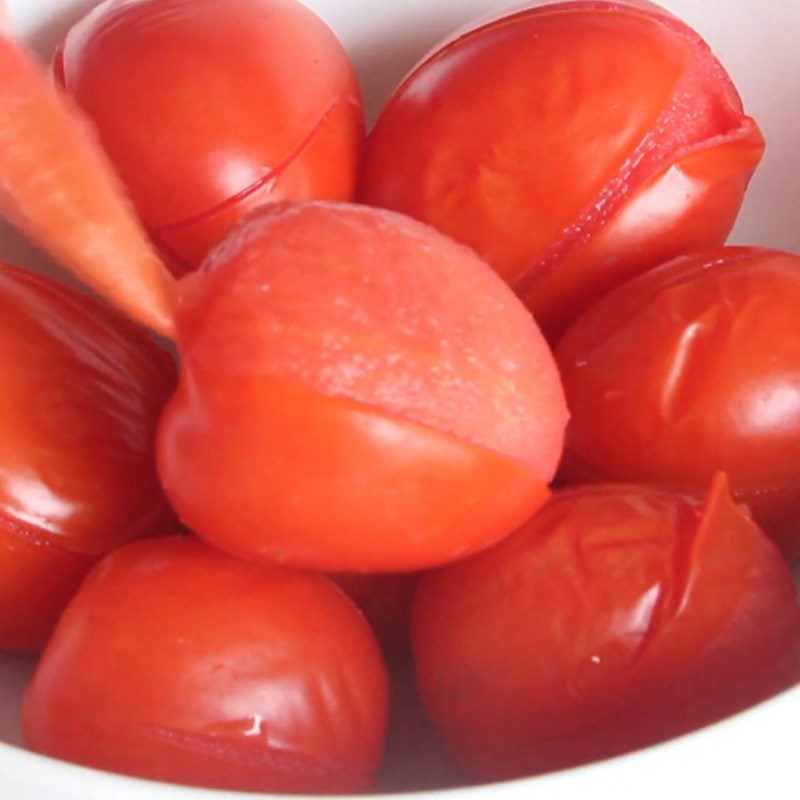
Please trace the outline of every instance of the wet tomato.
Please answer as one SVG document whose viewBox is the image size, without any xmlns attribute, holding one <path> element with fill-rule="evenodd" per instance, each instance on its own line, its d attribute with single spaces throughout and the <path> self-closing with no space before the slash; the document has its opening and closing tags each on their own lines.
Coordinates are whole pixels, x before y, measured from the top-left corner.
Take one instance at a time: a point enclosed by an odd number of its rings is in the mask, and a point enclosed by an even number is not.
<svg viewBox="0 0 800 800">
<path fill-rule="evenodd" d="M 317 203 L 266 207 L 222 244 L 200 271 L 179 281 L 176 310 L 182 365 L 179 388 L 164 414 L 159 433 L 159 469 L 165 489 L 184 523 L 205 540 L 237 555 L 277 560 L 328 571 L 384 572 L 411 571 L 454 559 L 487 546 L 511 532 L 543 503 L 562 449 L 567 413 L 554 360 L 530 315 L 498 277 L 471 252 L 424 225 L 390 212 L 343 204 Z"/>
<path fill-rule="evenodd" d="M 482 779 L 496 779 L 554 770 L 618 754 L 706 725 L 790 686 L 800 678 L 800 612 L 791 573 L 772 543 L 731 499 L 723 476 L 716 479 L 706 503 L 672 492 L 621 485 L 578 488 L 558 493 L 520 532 L 483 554 L 424 577 L 411 615 L 418 683 L 427 708 L 452 753 L 469 774 Z"/>
<path fill-rule="evenodd" d="M 41 647 L 63 608 L 97 558 L 131 538 L 159 531 L 169 517 L 155 470 L 154 445 L 157 420 L 175 382 L 173 363 L 144 334 L 102 305 L 44 277 L 0 263 L 0 649 L 33 650 Z"/>
<path fill-rule="evenodd" d="M 142 777 L 213 787 L 276 792 L 353 792 L 368 788 L 381 755 L 387 712 L 387 675 L 377 642 L 357 608 L 328 578 L 273 566 L 262 567 L 234 560 L 188 537 L 167 537 L 134 543 L 111 555 L 91 574 L 61 619 L 24 700 L 23 725 L 28 744 L 39 752 L 83 764 Z"/>
<path fill-rule="evenodd" d="M 147 227 L 177 274 L 189 271 L 248 211 L 273 200 L 322 198 L 350 200 L 353 192 L 364 135 L 360 94 L 349 59 L 331 31 L 309 9 L 293 0 L 109 0 L 96 8 L 70 31 L 55 60 L 55 74 L 91 119 Z"/>
<path fill-rule="evenodd" d="M 569 483 L 616 480 L 659 482 L 700 489 L 719 468 L 729 473 L 735 498 L 749 505 L 760 523 L 790 557 L 800 556 L 800 482 L 800 316 L 800 257 L 757 248 L 724 248 L 678 259 L 617 289 L 586 313 L 567 333 L 556 352 L 573 416 L 561 475 Z"/>
<path fill-rule="evenodd" d="M 754 121 L 746 115 L 732 81 L 699 35 L 668 13 L 649 3 L 582 1 L 532 5 L 455 35 L 423 60 L 392 96 L 370 137 L 360 195 L 365 202 L 406 213 L 471 246 L 517 290 L 551 341 L 591 302 L 622 281 L 679 254 L 724 242 L 737 216 L 747 184 L 763 153 L 763 139 Z"/>
</svg>

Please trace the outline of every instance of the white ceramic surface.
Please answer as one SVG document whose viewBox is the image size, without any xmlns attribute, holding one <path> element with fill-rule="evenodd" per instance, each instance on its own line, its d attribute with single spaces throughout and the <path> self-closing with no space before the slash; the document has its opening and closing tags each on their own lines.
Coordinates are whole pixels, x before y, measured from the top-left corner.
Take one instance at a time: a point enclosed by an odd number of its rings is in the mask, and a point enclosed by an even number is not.
<svg viewBox="0 0 800 800">
<path fill-rule="evenodd" d="M 796 767 L 800 737 L 800 687 L 723 723 L 664 745 L 601 764 L 536 779 L 442 792 L 442 800 L 604 800 L 646 797 L 650 800 L 700 797 L 794 799 L 800 796 Z M 703 32 L 734 76 L 750 111 L 759 121 L 768 139 L 768 154 L 751 189 L 744 212 L 733 238 L 737 242 L 800 250 L 800 126 L 796 120 L 800 106 L 800 3 L 796 0 L 662 0 L 673 11 Z M 505 4 L 505 0 L 306 0 L 337 32 L 356 62 L 372 117 L 399 78 L 437 39 L 477 14 Z M 17 713 L 20 695 L 32 663 L 27 659 L 0 657 L 0 800 L 235 800 L 249 795 L 194 790 L 139 781 L 75 767 L 30 754 L 19 748 Z M 98 0 L 8 0 L 14 27 L 47 59 L 62 32 Z M 425 758 L 432 746 L 422 742 L 419 753 L 409 757 L 406 773 L 388 777 L 387 785 L 408 786 L 419 780 L 446 780 L 435 758 Z M 52 266 L 8 229 L 0 225 L 0 258 L 52 272 Z"/>
</svg>

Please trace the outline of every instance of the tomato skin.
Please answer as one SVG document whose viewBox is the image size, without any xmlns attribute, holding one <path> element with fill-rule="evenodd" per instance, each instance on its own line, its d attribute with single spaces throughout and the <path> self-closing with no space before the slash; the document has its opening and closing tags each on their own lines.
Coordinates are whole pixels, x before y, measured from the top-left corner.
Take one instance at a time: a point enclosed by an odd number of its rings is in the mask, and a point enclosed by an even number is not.
<svg viewBox="0 0 800 800">
<path fill-rule="evenodd" d="M 572 413 L 561 476 L 568 483 L 620 480 L 666 483 L 699 490 L 719 468 L 728 472 L 735 498 L 749 505 L 760 523 L 791 559 L 800 555 L 800 525 L 795 517 L 800 498 L 796 477 L 800 471 L 800 323 L 795 312 L 800 298 L 800 257 L 758 248 L 721 248 L 678 259 L 630 282 L 604 298 L 573 325 L 558 347 L 557 356 Z"/>
<path fill-rule="evenodd" d="M 158 468 L 166 491 L 183 522 L 199 536 L 229 552 L 333 572 L 411 572 L 484 548 L 510 532 L 543 503 L 561 453 L 567 413 L 553 357 L 528 313 L 496 275 L 470 252 L 422 225 L 389 212 L 341 204 L 318 202 L 267 208 L 244 225 L 213 254 L 203 270 L 180 281 L 177 308 L 182 369 L 179 388 L 159 425 Z"/>
<path fill-rule="evenodd" d="M 480 779 L 498 779 L 550 771 L 624 753 L 708 724 L 792 685 L 800 676 L 800 613 L 791 574 L 775 548 L 751 520 L 730 500 L 724 478 L 719 478 L 705 506 L 688 495 L 619 484 L 560 491 L 521 531 L 487 552 L 424 577 L 411 615 L 418 684 L 425 704 L 454 757 L 469 774 Z"/>
<path fill-rule="evenodd" d="M 351 62 L 332 32 L 306 6 L 292 0 L 110 0 L 92 11 L 68 33 L 54 66 L 56 76 L 92 119 L 141 216 L 178 275 L 198 266 L 207 252 L 247 213 L 269 201 L 321 198 L 351 200 L 364 137 L 363 109 Z"/>
<path fill-rule="evenodd" d="M 77 591 L 85 577 L 96 562 L 96 558 L 72 553 L 50 540 L 0 517 L 0 650 L 19 652 L 35 652 L 42 649 L 64 609 Z"/>
<path fill-rule="evenodd" d="M 649 4 L 578 1 L 526 7 L 454 35 L 421 61 L 390 99 L 368 141 L 359 197 L 365 202 L 408 214 L 471 246 L 515 288 L 552 342 L 589 303 L 623 281 L 683 252 L 724 243 L 735 221 L 748 183 L 763 153 L 764 141 L 754 121 L 746 116 L 730 78 L 699 36 L 677 19 Z"/>
<path fill-rule="evenodd" d="M 216 373 L 191 391 L 181 387 L 168 405 L 158 432 L 158 463 L 164 489 L 182 521 L 201 538 L 232 554 L 327 571 L 413 571 L 456 558 L 464 552 L 481 549 L 505 536 L 547 499 L 546 484 L 521 465 L 436 431 L 274 380 L 253 380 L 245 391 L 241 375 L 222 387 Z M 246 426 L 232 425 L 231 420 L 247 420 Z"/>
<path fill-rule="evenodd" d="M 171 519 L 153 464 L 156 423 L 175 383 L 175 370 L 169 358 L 143 333 L 108 308 L 45 277 L 0 263 L 0 586 L 0 650 L 35 650 L 40 648 L 63 606 L 98 557 L 132 538 L 157 532 Z"/>
<path fill-rule="evenodd" d="M 388 691 L 385 667 L 376 640 L 352 602 L 326 578 L 274 566 L 258 566 L 237 561 L 188 537 L 165 537 L 133 543 L 111 555 L 92 573 L 63 616 L 25 697 L 22 725 L 29 745 L 36 751 L 84 764 L 137 776 L 218 788 L 297 792 L 352 792 L 368 788 L 382 752 Z"/>
</svg>

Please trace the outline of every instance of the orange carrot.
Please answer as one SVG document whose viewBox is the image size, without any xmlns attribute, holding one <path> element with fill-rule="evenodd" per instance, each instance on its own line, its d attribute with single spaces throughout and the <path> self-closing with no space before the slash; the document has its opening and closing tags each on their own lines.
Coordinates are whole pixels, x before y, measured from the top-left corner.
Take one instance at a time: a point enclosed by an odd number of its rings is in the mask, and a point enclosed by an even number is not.
<svg viewBox="0 0 800 800">
<path fill-rule="evenodd" d="M 7 33 L 5 9 L 0 1 L 0 213 L 79 278 L 134 319 L 169 337 L 174 332 L 170 297 L 172 279 L 144 233 L 109 162 L 87 122 L 69 97 L 54 88 L 32 56 Z"/>
</svg>

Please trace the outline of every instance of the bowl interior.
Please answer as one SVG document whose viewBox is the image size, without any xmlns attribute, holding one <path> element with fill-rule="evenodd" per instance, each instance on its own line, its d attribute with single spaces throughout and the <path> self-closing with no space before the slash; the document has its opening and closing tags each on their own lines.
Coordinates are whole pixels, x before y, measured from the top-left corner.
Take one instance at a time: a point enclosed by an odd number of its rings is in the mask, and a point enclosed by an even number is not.
<svg viewBox="0 0 800 800">
<path fill-rule="evenodd" d="M 733 238 L 733 242 L 800 250 L 800 207 L 795 200 L 800 179 L 796 111 L 800 103 L 800 53 L 796 33 L 800 28 L 800 4 L 754 0 L 663 0 L 670 10 L 683 17 L 706 37 L 733 76 L 743 96 L 747 110 L 759 121 L 768 141 L 767 156 L 754 181 Z M 332 26 L 353 58 L 362 83 L 370 119 L 374 119 L 387 96 L 409 68 L 439 39 L 475 16 L 507 4 L 506 0 L 394 0 L 303 0 Z M 0 655 L 0 762 L 4 779 L 9 775 L 13 800 L 54 796 L 87 799 L 107 796 L 138 798 L 223 797 L 218 793 L 161 787 L 156 791 L 146 784 L 80 770 L 29 756 L 15 749 L 21 742 L 17 719 L 21 693 L 33 664 L 33 659 Z M 800 712 L 800 688 L 756 711 L 687 738 L 696 750 L 686 751 L 683 744 L 668 745 L 618 762 L 632 765 L 623 773 L 604 764 L 536 782 L 539 797 L 587 797 L 583 788 L 605 795 L 603 786 L 619 785 L 644 770 L 652 777 L 655 770 L 663 774 L 663 786 L 673 786 L 679 772 L 668 765 L 690 752 L 719 753 L 727 744 L 748 741 L 747 724 L 753 738 L 770 735 L 759 721 L 786 722 Z M 383 791 L 454 786 L 458 783 L 415 711 L 409 710 L 398 727 L 405 731 L 391 747 L 391 757 L 382 780 Z M 14 29 L 32 44 L 43 58 L 49 59 L 58 40 L 98 0 L 8 0 Z M 61 272 L 7 226 L 0 223 L 0 259 L 61 276 Z M 507 785 L 502 793 L 522 797 L 534 790 L 529 781 Z"/>
</svg>

